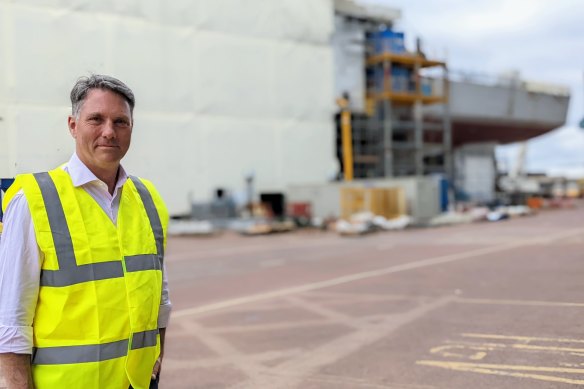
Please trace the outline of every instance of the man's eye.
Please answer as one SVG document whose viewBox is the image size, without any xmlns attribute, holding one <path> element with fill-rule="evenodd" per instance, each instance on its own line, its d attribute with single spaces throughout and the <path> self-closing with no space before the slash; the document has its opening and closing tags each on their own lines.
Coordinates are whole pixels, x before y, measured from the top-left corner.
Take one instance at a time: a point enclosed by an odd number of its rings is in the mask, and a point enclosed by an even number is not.
<svg viewBox="0 0 584 389">
<path fill-rule="evenodd" d="M 115 123 L 116 125 L 121 126 L 128 126 L 129 124 L 129 122 L 125 120 L 116 120 Z"/>
<path fill-rule="evenodd" d="M 87 120 L 90 122 L 95 123 L 100 121 L 100 118 L 98 117 L 91 117 Z"/>
</svg>

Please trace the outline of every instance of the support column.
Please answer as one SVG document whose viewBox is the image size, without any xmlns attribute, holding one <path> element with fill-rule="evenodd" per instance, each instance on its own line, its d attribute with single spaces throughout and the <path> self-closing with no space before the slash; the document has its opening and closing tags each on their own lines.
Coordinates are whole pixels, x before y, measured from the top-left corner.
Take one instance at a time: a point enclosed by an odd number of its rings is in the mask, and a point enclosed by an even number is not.
<svg viewBox="0 0 584 389">
<path fill-rule="evenodd" d="M 420 72 L 421 68 L 419 58 L 414 67 L 415 87 L 415 93 L 416 99 L 413 108 L 414 130 L 414 141 L 415 143 L 414 158 L 415 176 L 424 176 L 424 151 L 423 120 L 422 103 L 421 98 L 422 94 L 421 85 L 421 77 Z"/>
<path fill-rule="evenodd" d="M 393 143 L 392 120 L 392 108 L 390 99 L 385 99 L 382 104 L 383 104 L 383 127 L 384 163 L 384 177 L 394 177 L 393 160 Z"/>
<path fill-rule="evenodd" d="M 452 132 L 449 101 L 450 101 L 450 96 L 449 79 L 448 68 L 444 65 L 443 90 L 443 95 L 445 100 L 443 106 L 443 125 L 444 129 L 443 136 L 444 158 L 444 164 L 446 176 L 452 187 L 454 184 L 454 170 L 452 152 L 453 154 L 452 145 Z"/>
<path fill-rule="evenodd" d="M 414 127 L 415 135 L 414 133 L 415 147 L 415 174 L 418 176 L 424 176 L 424 151 L 423 128 L 423 121 L 422 104 L 419 100 L 415 102 L 413 109 L 414 123 Z"/>
</svg>

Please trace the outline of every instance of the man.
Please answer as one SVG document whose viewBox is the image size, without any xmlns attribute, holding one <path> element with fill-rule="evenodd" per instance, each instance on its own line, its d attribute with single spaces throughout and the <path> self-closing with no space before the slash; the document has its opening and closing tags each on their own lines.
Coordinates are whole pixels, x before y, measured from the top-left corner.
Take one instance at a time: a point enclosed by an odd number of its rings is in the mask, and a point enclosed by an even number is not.
<svg viewBox="0 0 584 389">
<path fill-rule="evenodd" d="M 69 388 L 98 389 L 144 389 L 157 386 L 163 352 L 165 329 L 171 312 L 163 261 L 168 212 L 158 193 L 150 182 L 126 174 L 120 163 L 130 146 L 133 124 L 134 94 L 123 82 L 109 76 L 93 75 L 78 80 L 71 92 L 72 114 L 68 119 L 69 130 L 75 140 L 76 150 L 67 164 L 46 173 L 20 175 L 6 194 L 4 201 L 4 228 L 0 249 L 0 361 L 3 375 L 10 389 L 32 388 L 43 389 Z"/>
</svg>

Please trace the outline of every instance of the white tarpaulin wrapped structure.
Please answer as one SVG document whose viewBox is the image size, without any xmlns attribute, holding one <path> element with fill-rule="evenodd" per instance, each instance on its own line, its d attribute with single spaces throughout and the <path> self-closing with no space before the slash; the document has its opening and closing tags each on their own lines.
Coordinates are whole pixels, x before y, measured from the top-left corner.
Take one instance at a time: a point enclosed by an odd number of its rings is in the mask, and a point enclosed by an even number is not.
<svg viewBox="0 0 584 389">
<path fill-rule="evenodd" d="M 101 1 L 79 0 L 0 0 L 0 177 L 10 177 L 23 172 L 46 170 L 67 160 L 74 147 L 67 130 L 66 117 L 69 109 L 68 94 L 77 77 L 92 72 L 109 74 L 124 80 L 137 95 L 133 144 L 124 164 L 130 172 L 153 179 L 165 198 L 173 215 L 188 212 L 191 200 L 209 199 L 215 188 L 242 189 L 245 175 L 254 172 L 258 191 L 283 191 L 287 185 L 323 181 L 336 173 L 332 115 L 334 111 L 333 56 L 330 41 L 334 23 L 333 0 L 147 0 Z"/>
</svg>

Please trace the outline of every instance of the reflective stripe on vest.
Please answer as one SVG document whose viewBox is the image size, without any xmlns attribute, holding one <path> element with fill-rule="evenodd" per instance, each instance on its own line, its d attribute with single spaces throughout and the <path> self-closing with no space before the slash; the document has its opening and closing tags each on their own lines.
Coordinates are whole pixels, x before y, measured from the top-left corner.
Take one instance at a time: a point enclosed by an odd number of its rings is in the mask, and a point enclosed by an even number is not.
<svg viewBox="0 0 584 389">
<path fill-rule="evenodd" d="M 134 176 L 129 176 L 136 188 L 141 198 L 148 216 L 157 246 L 157 252 L 160 259 L 162 261 L 164 253 L 164 245 L 163 230 L 159 215 L 151 195 L 150 193 L 140 179 Z"/>
<path fill-rule="evenodd" d="M 65 216 L 64 210 L 54 182 L 50 175 L 46 172 L 33 174 L 39 186 L 46 210 L 60 270 L 41 270 L 40 286 L 59 287 L 68 286 L 85 282 L 123 277 L 124 273 L 121 261 L 110 261 L 81 265 L 77 265 L 71 236 Z M 158 213 L 151 195 L 143 183 L 137 178 L 132 176 L 131 178 L 139 193 L 148 216 L 157 246 L 157 254 L 149 254 L 129 256 L 125 257 L 126 267 L 126 272 L 133 272 L 149 270 L 161 270 L 163 254 L 163 230 Z"/>
<path fill-rule="evenodd" d="M 38 348 L 33 351 L 32 364 L 39 365 L 72 364 L 77 363 L 98 362 L 127 356 L 128 346 L 128 339 L 118 341 L 93 345 L 50 347 Z M 158 330 L 151 330 L 142 332 L 134 333 L 132 337 L 131 350 L 155 346 L 157 341 Z"/>
<path fill-rule="evenodd" d="M 157 336 L 159 332 L 157 328 L 156 330 L 145 331 L 136 333 L 133 334 L 132 339 L 131 349 L 133 350 L 142 348 L 155 346 L 157 342 Z"/>
</svg>

